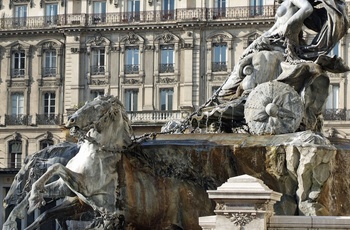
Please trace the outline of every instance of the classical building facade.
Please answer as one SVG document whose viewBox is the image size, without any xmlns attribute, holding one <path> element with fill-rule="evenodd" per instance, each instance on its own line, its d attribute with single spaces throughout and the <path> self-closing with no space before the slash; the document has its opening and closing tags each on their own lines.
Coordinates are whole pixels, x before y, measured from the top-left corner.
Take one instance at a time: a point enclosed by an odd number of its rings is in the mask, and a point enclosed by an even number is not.
<svg viewBox="0 0 350 230">
<path fill-rule="evenodd" d="M 47 146 L 67 140 L 68 133 L 62 127 L 68 115 L 85 102 L 101 94 L 117 95 L 124 104 L 134 127 L 136 135 L 160 130 L 161 126 L 170 119 L 181 119 L 203 104 L 226 79 L 245 48 L 256 38 L 273 25 L 275 12 L 278 5 L 272 0 L 143 0 L 1 0 L 0 5 L 0 94 L 1 101 L 0 112 L 0 198 L 2 199 L 26 156 Z M 330 95 L 325 116 L 325 131 L 331 135 L 346 137 L 350 134 L 349 112 L 350 102 L 347 98 L 348 88 L 348 74 L 340 74 L 331 76 Z M 343 57 L 348 65 L 349 36 L 345 36 L 333 52 Z M 0 206 L 1 226 L 7 213 Z M 29 224 L 24 219 L 21 226 Z"/>
</svg>

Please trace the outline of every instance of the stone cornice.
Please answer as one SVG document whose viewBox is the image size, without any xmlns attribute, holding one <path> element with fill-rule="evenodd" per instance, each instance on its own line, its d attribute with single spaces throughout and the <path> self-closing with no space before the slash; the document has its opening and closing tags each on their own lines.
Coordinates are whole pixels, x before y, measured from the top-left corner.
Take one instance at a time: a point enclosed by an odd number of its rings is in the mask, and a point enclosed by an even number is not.
<svg viewBox="0 0 350 230">
<path fill-rule="evenodd" d="M 27 35 L 50 34 L 59 34 L 69 32 L 80 32 L 84 31 L 88 32 L 111 31 L 136 31 L 160 29 L 162 30 L 167 29 L 174 29 L 208 27 L 206 28 L 215 27 L 239 27 L 262 26 L 269 26 L 274 23 L 274 19 L 262 19 L 258 20 L 247 20 L 225 21 L 213 21 L 209 22 L 205 21 L 195 22 L 181 22 L 162 24 L 149 23 L 145 24 L 129 25 L 111 25 L 107 26 L 105 25 L 97 27 L 90 27 L 78 26 L 74 27 L 64 26 L 56 28 L 50 29 L 38 29 L 12 30 L 0 30 L 0 36 L 8 36 Z"/>
</svg>

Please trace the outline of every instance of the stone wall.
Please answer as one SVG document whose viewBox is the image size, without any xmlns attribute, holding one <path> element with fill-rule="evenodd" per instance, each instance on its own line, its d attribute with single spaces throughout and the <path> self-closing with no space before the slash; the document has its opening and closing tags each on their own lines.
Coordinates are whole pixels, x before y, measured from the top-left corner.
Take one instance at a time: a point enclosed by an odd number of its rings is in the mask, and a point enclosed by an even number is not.
<svg viewBox="0 0 350 230">
<path fill-rule="evenodd" d="M 142 226 L 142 229 L 163 229 L 170 226 L 175 226 L 185 229 L 200 229 L 197 217 L 213 215 L 215 203 L 209 199 L 206 191 L 215 189 L 223 184 L 228 178 L 240 175 L 247 174 L 262 180 L 272 190 L 282 194 L 281 200 L 274 205 L 275 213 L 281 215 L 350 215 L 350 211 L 345 207 L 350 207 L 349 196 L 349 184 L 345 175 L 350 171 L 348 154 L 350 146 L 348 140 L 334 139 L 330 141 L 320 135 L 309 132 L 270 136 L 251 136 L 244 134 L 195 134 L 173 135 L 158 135 L 155 140 L 145 142 L 137 148 L 125 155 L 119 166 L 119 188 L 117 192 L 119 197 L 117 205 L 125 214 L 127 223 L 131 226 L 138 227 Z"/>
</svg>

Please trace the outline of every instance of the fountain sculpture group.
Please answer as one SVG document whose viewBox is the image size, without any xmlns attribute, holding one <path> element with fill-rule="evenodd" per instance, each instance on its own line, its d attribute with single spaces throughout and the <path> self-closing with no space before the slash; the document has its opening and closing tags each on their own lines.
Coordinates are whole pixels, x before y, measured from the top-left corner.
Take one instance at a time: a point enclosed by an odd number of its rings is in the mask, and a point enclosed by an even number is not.
<svg viewBox="0 0 350 230">
<path fill-rule="evenodd" d="M 328 72 L 341 73 L 350 70 L 340 58 L 327 55 L 348 30 L 348 22 L 345 3 L 341 0 L 282 0 L 277 12 L 274 26 L 255 41 L 245 50 L 230 76 L 210 99 L 184 121 L 166 132 L 182 132 L 186 129 L 207 129 L 210 125 L 217 133 L 243 131 L 250 134 L 219 134 L 203 135 L 204 139 L 196 134 L 173 135 L 168 139 L 140 141 L 133 140 L 133 134 L 123 106 L 117 98 L 112 96 L 100 96 L 87 103 L 70 117 L 65 126 L 80 140 L 77 144 L 63 143 L 49 147 L 29 157 L 15 179 L 4 203 L 15 206 L 3 226 L 4 230 L 16 229 L 16 219 L 44 205 L 49 200 L 65 199 L 61 204 L 43 213 L 26 229 L 34 229 L 49 220 L 57 219 L 63 229 L 67 229 L 67 220 L 81 220 L 84 216 L 90 223 L 87 229 L 199 229 L 195 216 L 209 215 L 214 205 L 207 198 L 206 190 L 216 188 L 231 176 L 239 174 L 246 170 L 252 174 L 260 174 L 262 178 L 283 179 L 294 188 L 275 188 L 286 194 L 281 202 L 289 202 L 296 193 L 299 200 L 293 201 L 296 207 L 277 204 L 277 212 L 291 214 L 304 210 L 300 205 L 305 201 L 316 202 L 330 170 L 328 165 L 335 150 L 323 136 L 318 133 L 322 127 L 322 109 L 326 101 L 329 84 Z M 242 143 L 261 141 L 266 143 L 268 138 L 271 146 L 258 147 L 246 146 L 254 156 L 249 158 L 255 164 L 255 168 L 242 166 L 245 157 L 240 151 L 246 153 Z M 315 182 L 305 185 L 305 173 L 311 170 Z M 227 147 L 227 139 L 232 139 L 232 146 L 241 145 L 233 150 Z M 328 150 L 321 149 L 317 154 L 319 144 L 328 146 Z M 258 163 L 264 160 L 270 164 L 264 168 Z M 280 147 L 298 144 L 304 147 Z M 326 172 L 326 176 L 319 177 L 317 173 Z M 304 144 L 309 144 L 311 149 L 305 150 Z M 318 162 L 312 166 L 308 166 L 311 161 Z M 276 136 L 261 136 L 267 134 Z M 309 32 L 307 37 L 304 30 Z"/>
</svg>

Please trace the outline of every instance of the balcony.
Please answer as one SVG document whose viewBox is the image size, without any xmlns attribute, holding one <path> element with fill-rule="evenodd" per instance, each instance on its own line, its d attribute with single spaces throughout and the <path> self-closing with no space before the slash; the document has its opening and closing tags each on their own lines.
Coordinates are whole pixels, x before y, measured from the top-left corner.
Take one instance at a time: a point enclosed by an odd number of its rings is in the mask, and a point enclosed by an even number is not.
<svg viewBox="0 0 350 230">
<path fill-rule="evenodd" d="M 25 74 L 25 69 L 12 69 L 11 72 L 11 77 L 14 78 L 24 78 Z"/>
<path fill-rule="evenodd" d="M 39 125 L 61 125 L 62 118 L 61 118 L 60 114 L 49 114 L 51 115 L 45 114 L 37 114 L 36 119 L 36 123 Z"/>
<path fill-rule="evenodd" d="M 20 169 L 22 166 L 22 162 L 18 160 L 19 161 L 14 160 L 10 158 L 1 158 L 7 160 L 8 164 L 7 162 L 7 168 L 10 169 Z"/>
<path fill-rule="evenodd" d="M 178 9 L 170 11 L 157 10 L 153 11 L 125 12 L 98 14 L 72 14 L 52 16 L 43 16 L 20 18 L 16 18 L 4 17 L 0 19 L 0 31 L 8 30 L 29 29 L 41 29 L 59 27 L 87 27 L 99 25 L 107 25 L 112 26 L 128 24 L 151 23 L 167 22 L 190 21 L 212 21 L 218 20 L 222 21 L 243 20 L 261 18 L 273 20 L 277 6 L 267 5 L 254 9 L 248 6 L 244 7 L 228 7 L 224 9 L 210 8 L 203 9 L 201 8 L 194 8 Z"/>
<path fill-rule="evenodd" d="M 128 113 L 128 117 L 132 124 L 139 123 L 162 123 L 162 124 L 174 119 L 181 119 L 181 111 L 174 110 L 172 111 L 130 111 L 126 113 Z"/>
<path fill-rule="evenodd" d="M 56 77 L 57 69 L 56 67 L 43 67 L 43 77 Z"/>
<path fill-rule="evenodd" d="M 29 116 L 27 115 L 5 115 L 5 124 L 8 125 L 28 125 Z"/>
<path fill-rule="evenodd" d="M 139 64 L 126 64 L 128 65 L 124 65 L 124 70 L 125 74 L 138 74 L 139 72 Z"/>
<path fill-rule="evenodd" d="M 226 72 L 227 70 L 227 63 L 225 62 L 212 62 L 212 72 L 224 72 L 222 71 Z"/>
<path fill-rule="evenodd" d="M 163 63 L 165 64 L 160 64 L 159 67 L 159 73 L 174 73 L 174 65 L 176 64 L 172 63 Z"/>
<path fill-rule="evenodd" d="M 341 121 L 350 120 L 350 111 L 343 109 L 326 109 L 323 114 L 324 120 L 329 120 L 334 121 L 338 120 Z"/>
<path fill-rule="evenodd" d="M 91 66 L 91 75 L 105 75 L 105 71 L 106 67 L 104 66 L 98 65 L 96 66 Z"/>
</svg>

